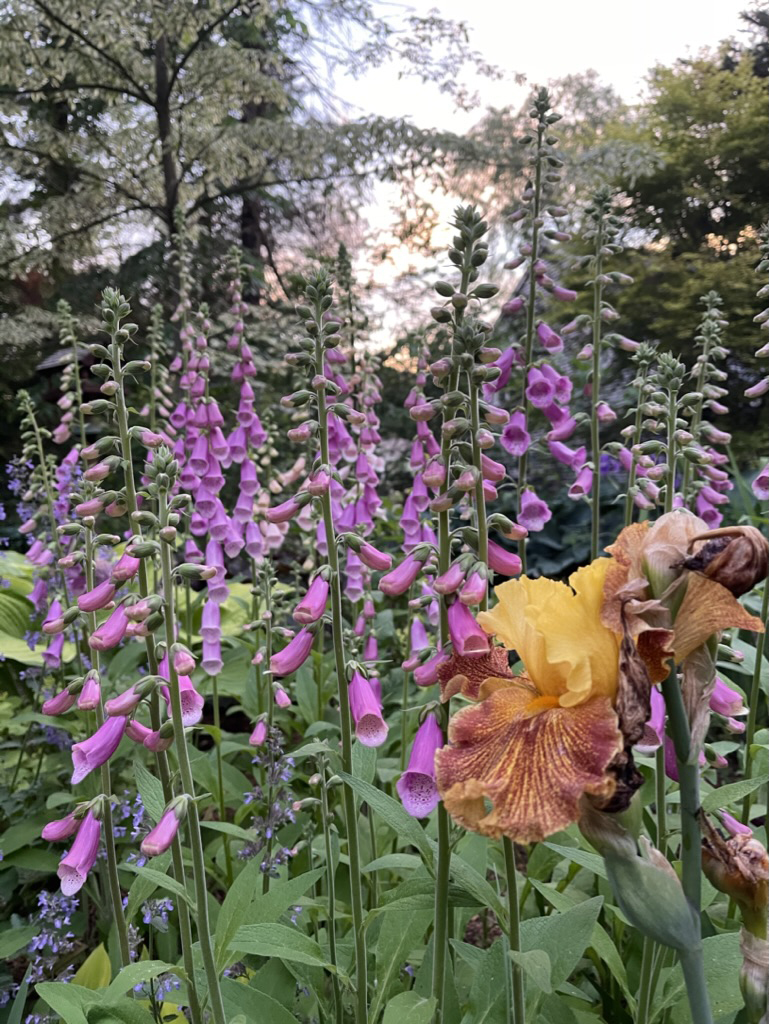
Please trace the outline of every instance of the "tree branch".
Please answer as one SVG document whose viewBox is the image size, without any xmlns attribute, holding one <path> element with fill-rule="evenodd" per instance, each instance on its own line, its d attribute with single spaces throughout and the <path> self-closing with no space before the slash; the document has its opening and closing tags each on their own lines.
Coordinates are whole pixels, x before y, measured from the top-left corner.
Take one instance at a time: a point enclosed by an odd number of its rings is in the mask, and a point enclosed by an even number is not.
<svg viewBox="0 0 769 1024">
<path fill-rule="evenodd" d="M 169 94 L 173 89 L 181 72 L 189 60 L 199 48 L 211 35 L 216 28 L 230 17 L 240 5 L 240 0 L 236 0 L 232 5 L 206 26 L 198 30 L 195 40 L 190 45 L 172 71 L 169 82 Z M 251 9 L 255 8 L 257 4 L 249 5 Z"/>
</svg>

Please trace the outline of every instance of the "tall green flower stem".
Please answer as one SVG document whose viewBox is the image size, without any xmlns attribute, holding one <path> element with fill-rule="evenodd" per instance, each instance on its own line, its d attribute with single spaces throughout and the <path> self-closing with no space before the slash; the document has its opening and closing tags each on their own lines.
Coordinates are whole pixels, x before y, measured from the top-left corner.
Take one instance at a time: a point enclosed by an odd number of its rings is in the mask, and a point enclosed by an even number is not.
<svg viewBox="0 0 769 1024">
<path fill-rule="evenodd" d="M 214 725 L 216 732 L 216 738 L 215 745 L 216 749 L 218 800 L 220 821 L 225 822 L 227 818 L 223 773 L 223 759 L 221 745 L 222 738 L 220 709 L 218 687 L 218 676 L 212 676 L 212 694 Z M 225 832 L 223 839 L 225 858 L 225 871 L 228 888 L 233 882 L 233 864 L 229 837 Z"/>
<path fill-rule="evenodd" d="M 478 537 L 478 558 L 488 569 L 488 527 L 485 496 L 483 488 L 482 451 L 479 443 L 480 429 L 480 387 L 472 371 L 468 375 L 470 402 L 473 465 L 476 471 L 475 494 L 475 508 Z M 518 885 L 515 863 L 514 843 L 506 835 L 502 840 L 505 866 L 508 906 L 508 940 L 511 951 L 519 951 L 521 945 Z M 511 961 L 510 969 L 511 973 L 512 1011 L 510 1019 L 511 1024 L 524 1024 L 525 1005 L 522 969 L 520 965 Z M 481 611 L 488 608 L 488 592 L 481 601 Z"/>
<path fill-rule="evenodd" d="M 333 519 L 330 490 L 326 489 L 321 498 L 322 513 L 325 530 L 330 571 L 332 645 L 339 692 L 343 768 L 346 773 L 352 774 L 352 720 L 349 697 L 343 634 L 342 596 L 339 555 Z M 367 955 L 364 925 L 357 807 L 354 792 L 348 784 L 343 786 L 343 797 L 347 834 L 356 972 L 356 1024 L 366 1024 L 368 1017 Z M 311 284 L 314 295 L 307 290 L 313 304 L 311 324 L 314 337 L 314 356 L 317 400 L 318 432 L 321 466 L 331 467 L 328 426 L 327 382 L 324 376 L 324 340 L 337 331 L 338 324 L 324 322 L 323 315 L 331 306 L 331 289 L 327 276 L 320 271 Z"/>
<path fill-rule="evenodd" d="M 630 447 L 632 448 L 641 443 L 644 416 L 643 407 L 646 397 L 647 386 L 649 371 L 653 355 L 653 348 L 643 342 L 633 358 L 637 366 L 637 374 L 633 384 L 636 389 L 636 400 L 635 417 Z M 633 457 L 628 474 L 627 492 L 625 496 L 625 507 L 624 524 L 627 528 L 633 521 L 635 486 L 637 473 L 637 461 Z"/>
<path fill-rule="evenodd" d="M 668 727 L 674 745 L 679 775 L 681 830 L 682 887 L 694 919 L 699 923 L 701 900 L 701 833 L 699 821 L 699 770 L 696 751 L 691 750 L 690 728 L 676 669 L 674 667 L 661 685 L 668 716 Z M 698 941 L 698 945 L 680 956 L 693 1018 L 699 1024 L 712 1024 L 712 1016 L 705 981 L 702 948 Z"/>
<path fill-rule="evenodd" d="M 328 777 L 326 758 L 321 756 L 318 760 L 319 769 L 321 812 L 325 849 L 327 897 L 327 928 L 329 947 L 329 963 L 336 968 L 337 962 L 335 877 L 331 840 L 331 820 L 329 807 L 327 781 Z M 332 985 L 334 1004 L 334 1012 L 336 1024 L 343 1024 L 344 1012 L 338 975 L 335 971 L 332 975 Z"/>
<path fill-rule="evenodd" d="M 111 799 L 112 787 L 109 760 L 100 765 L 101 789 L 104 796 L 101 816 L 104 823 L 104 832 L 107 866 L 108 885 L 113 918 L 118 938 L 121 964 L 124 968 L 131 962 L 130 945 L 120 886 L 117 857 L 114 839 L 114 828 Z M 92 525 L 84 521 L 86 590 L 91 591 L 94 587 L 94 546 Z M 97 726 L 101 727 L 105 720 L 102 695 L 95 710 Z M 96 612 L 87 613 L 90 634 L 96 631 Z M 98 650 L 93 650 L 92 655 L 94 668 L 98 673 L 100 669 L 100 659 Z"/>
<path fill-rule="evenodd" d="M 131 311 L 121 295 L 114 292 L 105 292 L 106 307 L 114 310 L 114 319 L 106 325 L 111 337 L 109 354 L 112 367 L 112 378 L 115 383 L 115 415 L 120 445 L 124 478 L 124 495 L 132 539 L 140 543 L 143 539 L 141 527 L 134 516 L 138 509 L 132 450 L 132 441 L 129 427 L 122 360 L 122 346 L 119 337 L 120 319 Z M 184 900 L 176 902 L 184 968 L 187 975 L 187 990 L 192 1024 L 202 1024 L 202 1016 L 196 988 L 191 918 L 188 906 Z M 174 795 L 168 758 L 166 751 L 157 751 L 155 757 L 166 805 L 171 801 Z M 181 842 L 177 834 L 171 845 L 173 876 L 180 884 L 185 885 L 185 870 Z M 155 588 L 150 588 L 146 559 L 141 559 L 138 574 L 138 589 L 140 598 L 146 599 L 155 593 Z M 153 634 L 149 632 L 145 639 L 149 673 L 156 676 L 159 662 Z M 150 719 L 152 730 L 159 731 L 161 724 L 160 697 L 155 689 L 150 699 Z"/>
<path fill-rule="evenodd" d="M 211 1013 L 214 1024 L 226 1024 L 226 1020 L 212 942 L 208 910 L 208 897 L 204 854 L 198 808 L 195 799 L 195 789 L 183 721 L 179 682 L 170 652 L 175 639 L 174 583 L 170 543 L 161 541 L 162 587 L 166 645 L 168 653 L 168 673 L 175 746 L 183 790 L 190 798 L 187 814 L 187 833 L 192 856 L 199 943 L 207 980 Z M 160 448 L 152 465 L 156 473 L 155 479 L 158 492 L 158 515 L 161 529 L 168 526 L 167 495 L 171 480 L 165 471 L 170 461 Z"/>
<path fill-rule="evenodd" d="M 261 594 L 264 602 L 264 611 L 262 615 L 262 621 L 265 631 L 264 661 L 269 667 L 272 654 L 272 596 L 271 587 L 272 577 L 269 560 L 265 560 L 260 573 Z M 274 712 L 275 704 L 274 695 L 268 685 L 265 695 L 267 711 L 267 726 L 269 732 L 274 726 Z M 269 863 L 274 838 L 271 829 L 266 838 L 266 842 L 264 858 L 265 863 Z M 271 882 L 270 870 L 265 870 L 262 877 L 262 893 L 266 894 L 269 890 Z M 266 807 L 271 807 L 273 799 L 273 785 L 271 781 L 267 788 Z M 265 772 L 262 765 L 262 788 L 264 788 Z M 257 666 L 259 672 L 262 666 Z"/>
<path fill-rule="evenodd" d="M 72 352 L 72 372 L 75 389 L 75 399 L 77 411 L 81 448 L 86 446 L 86 436 L 85 421 L 83 409 L 83 398 L 80 374 L 78 343 L 76 334 L 75 325 L 70 306 L 65 300 L 60 300 L 57 306 L 57 311 L 61 325 L 59 333 L 60 341 L 64 344 L 69 344 Z"/>
</svg>

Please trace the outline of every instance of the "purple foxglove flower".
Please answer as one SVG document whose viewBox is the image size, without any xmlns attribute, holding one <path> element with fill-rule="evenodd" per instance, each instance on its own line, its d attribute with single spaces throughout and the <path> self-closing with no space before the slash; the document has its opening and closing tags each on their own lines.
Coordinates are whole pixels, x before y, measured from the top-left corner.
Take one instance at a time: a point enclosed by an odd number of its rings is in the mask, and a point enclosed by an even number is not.
<svg viewBox="0 0 769 1024">
<path fill-rule="evenodd" d="M 437 593 L 444 595 L 456 592 L 464 582 L 466 573 L 461 561 L 455 561 L 446 572 L 435 579 L 433 586 Z"/>
<path fill-rule="evenodd" d="M 658 687 L 652 687 L 651 694 L 651 707 L 650 716 L 644 727 L 644 732 L 639 742 L 636 746 L 636 750 L 642 754 L 652 754 L 662 744 L 665 734 L 666 709 L 664 699 Z"/>
<path fill-rule="evenodd" d="M 186 808 L 186 803 L 182 800 L 172 805 L 165 810 L 158 823 L 147 835 L 143 840 L 140 847 L 142 854 L 147 857 L 157 856 L 169 849 L 177 833 Z"/>
<path fill-rule="evenodd" d="M 126 736 L 133 741 L 143 745 L 146 739 L 152 735 L 152 730 L 134 719 L 130 719 L 127 724 L 126 731 Z"/>
<path fill-rule="evenodd" d="M 270 662 L 270 670 L 274 676 L 286 676 L 296 671 L 305 661 L 310 654 L 314 640 L 314 634 L 306 629 L 302 629 L 294 636 L 286 647 L 272 656 Z"/>
<path fill-rule="evenodd" d="M 543 529 L 552 516 L 550 509 L 544 501 L 538 498 L 532 488 L 524 488 L 520 498 L 520 511 L 518 517 L 518 522 L 531 532 L 537 532 Z"/>
<path fill-rule="evenodd" d="M 143 746 L 147 749 L 155 753 L 167 750 L 173 745 L 173 734 L 164 735 L 159 731 L 152 731 L 150 730 L 143 740 Z"/>
<path fill-rule="evenodd" d="M 242 494 L 254 495 L 259 489 L 259 483 L 256 466 L 251 460 L 247 459 L 242 462 L 240 470 L 240 490 Z"/>
<path fill-rule="evenodd" d="M 459 601 L 455 601 L 448 607 L 448 622 L 450 638 L 455 651 L 459 656 L 480 657 L 488 652 L 489 646 L 488 636 L 480 627 L 466 605 Z"/>
<path fill-rule="evenodd" d="M 531 444 L 531 438 L 526 428 L 526 418 L 524 412 L 519 410 L 513 413 L 508 423 L 504 428 L 500 436 L 500 442 L 503 448 L 510 454 L 517 457 L 521 456 L 527 451 Z"/>
<path fill-rule="evenodd" d="M 767 463 L 754 479 L 751 485 L 754 494 L 760 501 L 769 500 L 769 463 Z"/>
<path fill-rule="evenodd" d="M 518 555 L 510 551 L 493 541 L 488 540 L 488 552 L 489 566 L 493 572 L 509 577 L 515 576 L 521 573 L 522 565 L 521 560 Z"/>
<path fill-rule="evenodd" d="M 577 427 L 577 421 L 564 410 L 560 408 L 559 415 L 555 420 L 554 426 L 546 435 L 547 442 L 556 442 L 568 440 L 573 434 Z M 554 406 L 544 412 L 553 423 L 553 418 L 549 415 L 551 411 L 559 408 Z"/>
<path fill-rule="evenodd" d="M 358 556 L 364 565 L 373 570 L 389 570 L 392 566 L 393 560 L 392 555 L 382 552 L 369 543 L 364 541 L 361 546 Z"/>
<path fill-rule="evenodd" d="M 182 721 L 185 728 L 193 726 L 200 722 L 205 701 L 201 694 L 197 692 L 190 677 L 186 675 L 179 675 L 178 680 L 182 713 Z M 159 674 L 170 682 L 170 675 L 167 654 L 161 661 L 158 668 Z M 164 686 L 160 690 L 165 700 L 169 716 L 171 712 L 171 696 L 169 688 Z"/>
<path fill-rule="evenodd" d="M 413 673 L 413 678 L 415 683 L 420 686 L 428 686 L 438 682 L 438 670 L 450 660 L 449 655 L 440 650 L 436 654 L 416 668 Z"/>
<path fill-rule="evenodd" d="M 246 525 L 245 538 L 245 549 L 247 554 L 253 559 L 258 560 L 262 558 L 264 551 L 264 537 L 257 523 L 251 522 Z"/>
<path fill-rule="evenodd" d="M 78 597 L 77 602 L 78 607 L 81 611 L 90 612 L 106 608 L 110 603 L 115 595 L 116 589 L 115 584 L 107 580 L 99 584 L 91 590 L 84 593 Z"/>
<path fill-rule="evenodd" d="M 743 835 L 752 836 L 753 832 L 749 825 L 744 824 L 722 809 L 719 812 L 724 828 L 728 831 L 731 836 Z"/>
<path fill-rule="evenodd" d="M 567 302 L 575 301 L 577 297 L 577 292 L 573 290 L 562 287 L 563 286 L 555 285 L 552 290 L 552 294 L 554 298 L 560 301 Z"/>
<path fill-rule="evenodd" d="M 435 781 L 435 752 L 444 745 L 443 733 L 434 715 L 429 713 L 419 728 L 415 737 L 406 771 L 402 774 L 396 785 L 397 790 L 406 811 L 414 817 L 420 818 L 428 816 L 438 804 L 440 799 Z"/>
<path fill-rule="evenodd" d="M 505 410 L 496 406 L 488 406 L 485 410 L 483 415 L 487 424 L 492 425 L 504 426 L 510 421 L 510 414 Z"/>
<path fill-rule="evenodd" d="M 580 471 L 576 479 L 569 489 L 568 496 L 571 500 L 576 500 L 589 494 L 591 490 L 593 481 L 593 470 L 585 465 Z"/>
<path fill-rule="evenodd" d="M 611 423 L 617 419 L 617 413 L 604 401 L 599 401 L 596 406 L 596 415 L 600 423 Z"/>
<path fill-rule="evenodd" d="M 510 300 L 509 300 L 503 304 L 500 311 L 502 315 L 508 316 L 513 315 L 521 310 L 524 306 L 524 300 L 522 296 L 517 296 Z"/>
<path fill-rule="evenodd" d="M 74 510 L 75 514 L 81 517 L 92 516 L 98 515 L 104 507 L 104 501 L 99 497 L 88 500 L 75 505 Z"/>
<path fill-rule="evenodd" d="M 244 426 L 237 426 L 230 435 L 228 442 L 228 450 L 229 456 L 232 462 L 238 464 L 242 463 L 247 456 L 248 450 L 248 443 L 246 433 Z"/>
<path fill-rule="evenodd" d="M 724 724 L 728 732 L 734 734 L 741 734 L 745 732 L 746 727 L 746 723 L 735 718 L 727 718 Z"/>
<path fill-rule="evenodd" d="M 85 883 L 88 873 L 95 863 L 98 855 L 101 833 L 101 822 L 89 811 L 83 819 L 71 848 L 58 864 L 57 873 L 61 883 L 61 892 L 68 897 L 75 895 Z"/>
<path fill-rule="evenodd" d="M 299 512 L 303 505 L 297 498 L 297 496 L 292 496 L 290 499 L 276 506 L 265 509 L 265 516 L 270 523 L 275 524 L 284 523 L 290 521 Z"/>
<path fill-rule="evenodd" d="M 87 674 L 82 688 L 78 696 L 77 705 L 80 710 L 94 710 L 100 705 L 101 699 L 101 690 L 99 676 L 95 670 L 91 670 Z"/>
<path fill-rule="evenodd" d="M 74 706 L 77 700 L 77 696 L 64 689 L 55 696 L 45 701 L 42 705 L 41 710 L 44 715 L 56 716 L 64 713 Z"/>
<path fill-rule="evenodd" d="M 223 667 L 223 663 L 221 655 L 221 642 L 219 636 L 215 640 L 209 641 L 203 640 L 201 666 L 204 672 L 210 676 L 216 676 L 220 674 Z"/>
<path fill-rule="evenodd" d="M 36 612 L 40 612 L 47 602 L 47 598 L 48 588 L 45 581 L 38 578 L 35 582 L 32 590 L 28 597 L 35 608 Z"/>
<path fill-rule="evenodd" d="M 126 553 L 124 553 L 118 560 L 113 567 L 111 575 L 112 581 L 119 583 L 127 581 L 133 578 L 138 572 L 141 565 L 141 560 Z"/>
<path fill-rule="evenodd" d="M 306 485 L 306 490 L 314 496 L 319 497 L 327 493 L 331 482 L 331 478 L 328 472 L 324 469 L 320 469 L 310 477 Z"/>
<path fill-rule="evenodd" d="M 509 346 L 491 365 L 500 368 L 500 375 L 488 385 L 489 393 L 496 393 L 504 389 L 509 382 L 514 363 L 520 363 L 520 357 L 515 348 Z"/>
<path fill-rule="evenodd" d="M 769 375 L 756 384 L 746 389 L 744 392 L 745 397 L 752 398 L 761 397 L 769 392 Z"/>
<path fill-rule="evenodd" d="M 62 819 L 54 820 L 46 824 L 41 833 L 41 838 L 48 841 L 59 841 L 67 838 L 75 833 L 78 829 L 80 825 L 80 821 L 73 812 Z"/>
<path fill-rule="evenodd" d="M 723 517 L 719 511 L 699 493 L 695 502 L 696 513 L 707 525 L 709 529 L 714 529 L 719 527 Z"/>
<path fill-rule="evenodd" d="M 421 619 L 415 617 L 411 622 L 410 631 L 410 657 L 402 663 L 402 668 L 406 671 L 413 671 L 420 663 L 419 654 L 429 646 L 430 642 L 425 626 Z"/>
<path fill-rule="evenodd" d="M 180 647 L 173 651 L 173 665 L 177 675 L 188 675 L 195 670 L 196 664 L 195 660 L 191 653 L 185 648 Z"/>
<path fill-rule="evenodd" d="M 266 722 L 261 718 L 256 724 L 249 738 L 249 745 L 254 746 L 262 746 L 266 740 L 268 731 Z"/>
<path fill-rule="evenodd" d="M 64 628 L 64 623 L 62 617 L 62 608 L 61 604 L 58 600 L 54 600 L 49 607 L 46 617 L 42 625 L 42 631 L 48 635 L 53 635 L 61 632 Z"/>
<path fill-rule="evenodd" d="M 380 591 L 390 596 L 399 596 L 406 592 L 418 577 L 425 560 L 419 558 L 412 552 L 395 568 L 380 578 L 378 586 Z"/>
<path fill-rule="evenodd" d="M 423 481 L 434 491 L 439 491 L 445 482 L 446 476 L 446 469 L 442 460 L 438 458 L 433 458 L 426 466 L 422 474 Z"/>
<path fill-rule="evenodd" d="M 419 512 L 415 504 L 413 496 L 409 495 L 404 503 L 402 514 L 400 520 L 401 527 L 405 533 L 414 533 L 419 528 L 420 520 Z"/>
<path fill-rule="evenodd" d="M 414 477 L 411 494 L 411 498 L 415 507 L 418 512 L 424 512 L 427 508 L 430 500 L 427 486 L 421 474 L 419 474 Z"/>
<path fill-rule="evenodd" d="M 553 353 L 557 353 L 563 351 L 563 342 L 561 337 L 545 323 L 541 321 L 537 326 L 537 335 L 541 344 L 546 351 Z"/>
<path fill-rule="evenodd" d="M 744 706 L 741 694 L 727 685 L 720 677 L 716 677 L 715 686 L 710 698 L 709 705 L 711 710 L 727 718 L 748 714 L 748 708 Z"/>
<path fill-rule="evenodd" d="M 203 606 L 201 626 L 201 635 L 203 639 L 211 642 L 219 638 L 221 633 L 220 622 L 220 606 L 216 603 L 208 600 Z"/>
<path fill-rule="evenodd" d="M 291 699 L 286 690 L 279 686 L 274 689 L 274 700 L 277 706 L 284 709 L 292 705 Z"/>
<path fill-rule="evenodd" d="M 55 669 L 60 667 L 64 643 L 64 636 L 63 632 L 53 637 L 46 650 L 42 652 L 42 657 L 48 669 Z"/>
<path fill-rule="evenodd" d="M 366 662 L 376 662 L 378 658 L 378 642 L 376 637 L 373 633 L 368 636 L 364 646 L 363 659 Z"/>
<path fill-rule="evenodd" d="M 481 466 L 484 479 L 496 483 L 502 482 L 506 475 L 506 470 L 504 465 L 490 458 L 483 453 L 481 456 Z"/>
<path fill-rule="evenodd" d="M 118 748 L 126 728 L 126 719 L 120 715 L 116 717 L 108 717 L 92 736 L 72 747 L 73 771 L 71 782 L 74 786 L 79 783 L 94 770 L 110 759 Z"/>
<path fill-rule="evenodd" d="M 546 409 L 555 399 L 555 386 L 538 367 L 531 367 L 528 372 L 527 381 L 526 396 L 534 407 L 540 409 Z"/>
<path fill-rule="evenodd" d="M 487 584 L 486 577 L 477 571 L 471 572 L 459 593 L 459 601 L 465 605 L 473 605 L 478 604 L 485 598 L 487 591 Z"/>
<path fill-rule="evenodd" d="M 542 373 L 549 382 L 553 385 L 556 402 L 561 405 L 565 405 L 570 401 L 572 393 L 572 381 L 567 377 L 557 372 L 553 367 L 548 364 L 543 364 L 542 368 Z"/>
<path fill-rule="evenodd" d="M 557 461 L 577 472 L 585 462 L 586 452 L 585 446 L 575 450 L 571 449 L 566 445 L 558 441 L 548 441 L 548 447 L 551 453 Z"/>
<path fill-rule="evenodd" d="M 720 505 L 728 503 L 729 499 L 727 495 L 720 493 L 711 486 L 707 484 L 700 489 L 700 493 L 704 498 L 707 501 L 714 505 Z"/>
<path fill-rule="evenodd" d="M 99 626 L 89 639 L 89 645 L 92 649 L 103 651 L 117 647 L 125 635 L 128 622 L 125 605 L 121 604 L 117 606 L 106 621 Z"/>
<path fill-rule="evenodd" d="M 302 600 L 297 605 L 292 615 L 295 621 L 304 624 L 308 624 L 318 621 L 325 612 L 330 587 L 327 580 L 319 575 L 314 578 Z"/>
<path fill-rule="evenodd" d="M 387 739 L 388 727 L 382 716 L 381 704 L 367 679 L 360 672 L 355 671 L 349 684 L 349 701 L 357 738 L 362 745 L 370 747 L 378 747 Z"/>
</svg>

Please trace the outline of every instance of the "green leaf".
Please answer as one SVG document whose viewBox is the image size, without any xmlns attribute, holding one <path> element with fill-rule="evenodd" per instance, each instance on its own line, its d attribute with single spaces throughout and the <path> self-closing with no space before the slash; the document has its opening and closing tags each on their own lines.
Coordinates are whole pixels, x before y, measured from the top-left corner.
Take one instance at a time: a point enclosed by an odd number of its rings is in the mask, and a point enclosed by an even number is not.
<svg viewBox="0 0 769 1024">
<path fill-rule="evenodd" d="M 523 922 L 521 929 L 523 951 L 542 950 L 548 954 L 552 966 L 551 981 L 552 987 L 556 988 L 568 979 L 590 943 L 592 935 L 604 898 L 598 895 L 565 912 L 528 920 Z"/>
<path fill-rule="evenodd" d="M 478 899 L 482 906 L 487 906 L 492 909 L 499 920 L 503 923 L 507 920 L 507 908 L 494 888 L 477 870 L 459 855 L 455 853 L 451 856 L 450 867 L 450 874 L 456 883 Z"/>
<path fill-rule="evenodd" d="M 703 811 L 712 812 L 727 807 L 742 800 L 746 796 L 767 783 L 765 778 L 760 776 L 750 779 L 745 779 L 713 789 L 703 796 L 701 803 Z"/>
<path fill-rule="evenodd" d="M 321 877 L 325 874 L 325 868 L 319 868 L 278 884 L 272 885 L 267 893 L 257 893 L 250 907 L 248 920 L 248 924 L 269 924 L 277 921 L 286 910 L 297 902 L 302 895 Z"/>
<path fill-rule="evenodd" d="M 155 1024 L 155 1017 L 137 1001 L 125 999 L 118 1003 L 108 1006 L 96 1005 L 87 1011 L 87 1024 Z"/>
<path fill-rule="evenodd" d="M 140 867 L 136 865 L 126 863 L 120 866 L 131 871 L 150 882 L 156 886 L 174 893 L 187 902 L 194 915 L 196 911 L 194 900 L 183 885 L 174 878 L 155 869 L 144 866 Z"/>
<path fill-rule="evenodd" d="M 553 843 L 547 842 L 542 845 L 557 853 L 563 857 L 596 874 L 599 878 L 607 879 L 607 872 L 602 858 L 598 855 L 581 849 L 562 846 Z"/>
<path fill-rule="evenodd" d="M 633 926 L 656 941 L 678 950 L 685 950 L 696 947 L 699 942 L 699 932 L 679 881 L 663 869 L 657 867 L 637 856 L 619 856 L 610 853 L 606 858 L 606 866 L 617 904 Z"/>
<path fill-rule="evenodd" d="M 249 985 L 237 982 L 224 977 L 221 982 L 222 994 L 228 1014 L 241 1012 L 245 1015 L 245 1019 L 250 1022 L 255 1019 L 255 1007 L 258 1006 L 258 1018 L 259 1024 L 297 1024 L 297 1019 L 293 1014 L 270 995 Z"/>
<path fill-rule="evenodd" d="M 377 1020 L 382 1007 L 386 1002 L 391 984 L 397 980 L 401 966 L 409 954 L 421 941 L 434 916 L 431 911 L 427 910 L 406 914 L 393 910 L 385 913 L 379 933 L 376 949 L 376 996 L 371 1008 L 371 1020 Z"/>
<path fill-rule="evenodd" d="M 234 880 L 222 904 L 217 921 L 215 937 L 215 957 L 218 971 L 222 971 L 230 962 L 229 947 L 238 929 L 247 922 L 253 896 L 257 889 L 257 884 L 262 878 L 258 858 L 247 862 L 244 868 Z"/>
<path fill-rule="evenodd" d="M 161 782 L 149 772 L 138 756 L 134 761 L 133 767 L 136 784 L 143 803 L 153 821 L 158 823 L 165 809 L 165 800 Z"/>
<path fill-rule="evenodd" d="M 483 959 L 475 974 L 469 995 L 468 1011 L 462 1019 L 462 1024 L 507 1024 L 508 1020 L 506 1007 L 507 997 L 507 980 L 509 972 L 505 954 L 505 943 L 501 941 L 493 944 L 490 949 L 484 951 Z"/>
<path fill-rule="evenodd" d="M 26 1005 L 29 988 L 29 977 L 32 970 L 32 964 L 27 969 L 18 990 L 8 1017 L 5 1024 L 21 1024 L 21 1019 L 25 1009 Z"/>
<path fill-rule="evenodd" d="M 0 933 L 0 960 L 4 960 L 9 959 L 22 949 L 39 933 L 40 929 L 38 926 L 31 925 L 17 928 L 11 928 Z"/>
<path fill-rule="evenodd" d="M 382 1024 L 430 1024 L 437 1002 L 433 996 L 428 999 L 419 996 L 415 991 L 407 991 L 394 996 L 389 1002 L 385 1011 Z"/>
<path fill-rule="evenodd" d="M 32 652 L 25 640 L 0 630 L 0 648 L 6 660 L 15 661 L 21 664 L 32 667 L 42 667 L 43 663 L 42 652 L 38 649 Z"/>
<path fill-rule="evenodd" d="M 146 960 L 130 964 L 122 968 L 117 976 L 112 982 L 104 995 L 104 1002 L 110 1003 L 119 1000 L 136 986 L 146 982 L 164 973 L 173 973 L 183 981 L 187 982 L 187 975 L 181 967 L 160 960 Z"/>
<path fill-rule="evenodd" d="M 89 1024 L 84 1012 L 86 1007 L 92 1005 L 97 998 L 94 992 L 73 983 L 53 982 L 44 982 L 36 985 L 36 992 L 62 1019 L 65 1024 Z"/>
<path fill-rule="evenodd" d="M 509 951 L 510 958 L 519 965 L 532 982 L 542 993 L 549 994 L 552 990 L 551 978 L 552 967 L 549 955 L 545 950 L 536 949 L 527 951 Z"/>
<path fill-rule="evenodd" d="M 365 781 L 354 777 L 344 772 L 339 772 L 342 778 L 382 819 L 400 838 L 404 844 L 412 845 L 419 849 L 428 868 L 433 865 L 433 844 L 417 821 L 408 814 L 400 803 Z"/>
<path fill-rule="evenodd" d="M 739 978 L 742 961 L 739 945 L 739 932 L 731 932 L 705 938 L 702 943 L 702 949 L 706 983 L 713 1013 L 715 1024 L 730 1024 L 734 1019 L 734 1014 L 744 1005 L 739 986 Z M 691 1013 L 687 999 L 683 998 L 672 1011 L 672 1024 L 692 1024 Z M 675 983 L 681 976 L 681 968 L 678 964 L 672 975 L 670 984 L 680 991 Z"/>
<path fill-rule="evenodd" d="M 422 858 L 414 854 L 400 853 L 396 853 L 383 856 L 372 861 L 361 869 L 365 873 L 380 871 L 393 871 L 398 872 L 411 869 L 417 869 L 423 865 Z"/>
<path fill-rule="evenodd" d="M 269 924 L 255 924 L 243 926 L 238 930 L 230 948 L 234 951 L 260 956 L 275 957 L 285 961 L 292 961 L 333 970 L 318 943 L 308 936 L 294 928 L 281 924 L 271 923 Z"/>
<path fill-rule="evenodd" d="M 352 749 L 352 773 L 356 779 L 361 779 L 369 784 L 373 784 L 376 775 L 377 753 L 377 748 L 365 746 L 355 739 Z"/>
</svg>

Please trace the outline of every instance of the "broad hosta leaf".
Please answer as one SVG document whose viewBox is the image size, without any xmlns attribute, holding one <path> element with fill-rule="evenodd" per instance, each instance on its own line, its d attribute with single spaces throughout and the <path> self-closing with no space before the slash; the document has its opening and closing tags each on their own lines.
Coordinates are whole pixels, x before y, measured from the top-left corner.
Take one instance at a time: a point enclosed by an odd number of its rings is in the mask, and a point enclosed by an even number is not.
<svg viewBox="0 0 769 1024">
<path fill-rule="evenodd" d="M 429 1024 L 432 1019 L 436 1004 L 435 998 L 424 998 L 412 991 L 397 994 L 390 1000 L 384 1013 L 383 1024 Z"/>
<path fill-rule="evenodd" d="M 73 981 L 87 989 L 96 990 L 106 988 L 111 982 L 111 966 L 109 956 L 103 943 L 100 943 L 89 955 L 74 975 Z"/>
</svg>

